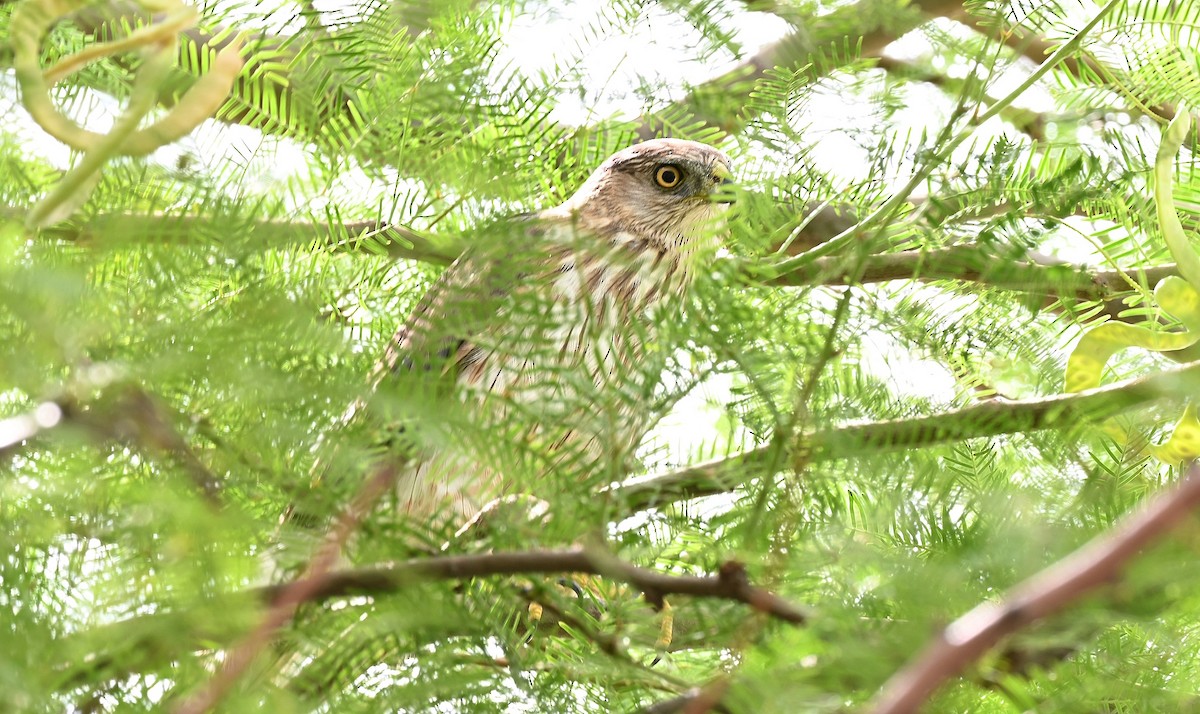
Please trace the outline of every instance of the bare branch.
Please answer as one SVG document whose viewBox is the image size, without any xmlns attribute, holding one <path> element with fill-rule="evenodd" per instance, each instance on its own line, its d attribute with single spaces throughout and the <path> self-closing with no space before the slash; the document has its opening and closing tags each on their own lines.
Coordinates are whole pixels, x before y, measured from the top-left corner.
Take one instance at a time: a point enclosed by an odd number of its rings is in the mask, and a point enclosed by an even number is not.
<svg viewBox="0 0 1200 714">
<path fill-rule="evenodd" d="M 550 598 L 539 597 L 533 588 L 522 588 L 520 592 L 523 599 L 531 605 L 535 605 L 543 611 L 538 623 L 548 615 L 555 622 L 566 626 L 583 637 L 596 646 L 599 651 L 625 664 L 636 664 L 624 650 L 616 636 L 600 631 L 556 605 Z"/>
<path fill-rule="evenodd" d="M 861 2 L 844 6 L 826 16 L 816 18 L 779 40 L 763 47 L 736 67 L 722 75 L 695 87 L 690 94 L 661 113 L 675 116 L 681 113 L 731 134 L 737 132 L 746 118 L 744 108 L 755 81 L 772 68 L 793 68 L 817 61 L 832 50 L 839 53 L 858 44 L 861 57 L 879 57 L 886 46 L 933 16 L 957 14 L 962 10 L 961 2 L 954 0 L 916 0 L 904 8 L 889 8 L 887 25 L 880 25 L 876 13 L 863 11 Z M 642 141 L 661 134 L 662 124 L 653 114 L 644 118 L 635 131 Z M 821 65 L 810 72 L 814 79 L 833 68 Z"/>
<path fill-rule="evenodd" d="M 737 601 L 779 619 L 796 624 L 803 624 L 807 615 L 775 594 L 751 586 L 743 564 L 731 560 L 721 566 L 717 576 L 687 576 L 663 574 L 601 555 L 594 550 L 574 549 L 552 551 L 502 552 L 417 559 L 391 565 L 332 573 L 308 593 L 308 601 L 319 601 L 353 595 L 387 594 L 413 582 L 425 580 L 457 580 L 501 575 L 583 573 L 606 576 L 625 582 L 643 592 L 652 603 L 670 595 L 684 595 Z M 274 603 L 291 584 L 260 589 L 255 593 L 263 599 Z"/>
<path fill-rule="evenodd" d="M 1023 27 L 1007 27 L 998 33 L 995 26 L 995 16 L 964 16 L 957 18 L 981 34 L 997 40 L 1033 62 L 1040 64 L 1055 50 L 1055 44 Z M 1065 58 L 1060 65 L 1062 69 L 1075 76 L 1085 76 L 1092 75 L 1105 78 L 1114 78 L 1114 71 L 1094 56 L 1085 52 L 1080 52 L 1073 56 Z M 1145 111 L 1168 122 L 1176 116 L 1177 106 L 1168 102 L 1154 102 L 1145 97 L 1131 96 L 1131 109 L 1138 112 Z M 1194 146 L 1195 134 L 1190 132 L 1186 140 L 1189 146 Z M 1124 86 L 1124 82 L 1114 82 L 1119 86 Z"/>
<path fill-rule="evenodd" d="M 300 578 L 274 590 L 268 611 L 254 630 L 228 653 L 221 666 L 205 686 L 174 708 L 175 714 L 201 714 L 213 710 L 254 661 L 260 652 L 270 644 L 276 632 L 291 620 L 299 606 L 314 599 L 314 594 L 322 591 L 330 577 L 330 572 L 337 562 L 344 546 L 361 521 L 381 496 L 392 488 L 396 478 L 398 465 L 389 463 L 379 467 L 371 473 L 353 502 L 346 508 L 330 530 Z"/>
<path fill-rule="evenodd" d="M 1193 465 L 1179 482 L 1154 496 L 1135 513 L 1125 517 L 1109 531 L 1014 588 L 998 603 L 984 603 L 951 624 L 908 666 L 896 673 L 885 685 L 874 706 L 875 714 L 899 714 L 917 711 L 945 681 L 957 675 L 1005 637 L 1065 608 L 1102 587 L 1117 583 L 1126 564 L 1138 556 L 1140 551 L 1162 537 L 1200 506 L 1200 467 Z"/>
</svg>

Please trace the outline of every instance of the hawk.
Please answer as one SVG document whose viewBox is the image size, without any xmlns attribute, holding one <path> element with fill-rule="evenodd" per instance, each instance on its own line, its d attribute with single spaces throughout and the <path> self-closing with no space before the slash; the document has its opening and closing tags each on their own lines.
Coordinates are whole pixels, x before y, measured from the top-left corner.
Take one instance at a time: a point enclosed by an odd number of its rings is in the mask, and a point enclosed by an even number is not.
<svg viewBox="0 0 1200 714">
<path fill-rule="evenodd" d="M 654 346 L 654 311 L 678 306 L 695 273 L 718 247 L 721 215 L 732 200 L 730 160 L 719 150 L 691 140 L 663 139 L 642 142 L 612 155 L 561 205 L 487 229 L 438 279 L 397 332 L 373 376 L 374 387 L 395 396 L 385 421 L 421 446 L 409 456 L 398 483 L 399 508 L 416 519 L 446 518 L 463 524 L 489 502 L 519 488 L 506 479 L 514 449 L 536 472 L 573 467 L 585 473 L 600 454 L 628 453 L 641 439 L 650 425 L 630 407 L 607 409 L 600 404 L 634 404 L 647 393 L 645 362 Z M 402 405 L 420 402 L 424 395 L 443 402 L 452 393 L 450 417 L 470 439 L 456 438 L 453 428 L 441 431 L 423 426 L 427 420 Z"/>
</svg>

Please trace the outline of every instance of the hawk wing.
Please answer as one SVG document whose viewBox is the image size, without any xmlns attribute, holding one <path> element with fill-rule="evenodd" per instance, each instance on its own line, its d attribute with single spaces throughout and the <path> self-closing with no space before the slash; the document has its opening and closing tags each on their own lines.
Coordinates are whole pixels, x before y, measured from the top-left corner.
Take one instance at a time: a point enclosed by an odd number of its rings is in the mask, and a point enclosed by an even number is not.
<svg viewBox="0 0 1200 714">
<path fill-rule="evenodd" d="M 485 237 L 469 246 L 437 279 L 397 331 L 375 370 L 375 386 L 389 375 L 418 372 L 425 379 L 431 374 L 447 375 L 453 381 L 481 355 L 477 342 L 481 334 L 503 330 L 503 306 L 525 294 L 535 293 L 547 272 L 555 271 L 566 246 L 547 238 L 549 233 L 572 229 L 566 222 L 533 214 L 523 214 L 490 226 Z"/>
<path fill-rule="evenodd" d="M 512 295 L 531 289 L 523 279 L 546 269 L 553 261 L 554 243 L 544 238 L 559 222 L 529 214 L 516 216 L 489 227 L 481 240 L 472 243 L 434 282 L 395 334 L 371 374 L 372 389 L 350 402 L 335 430 L 344 434 L 347 429 L 367 431 L 357 443 L 360 448 L 344 448 L 342 439 L 330 444 L 327 433 L 320 436 L 313 450 L 318 455 L 311 471 L 310 492 L 325 479 L 358 472 L 365 462 L 413 456 L 417 446 L 410 430 L 415 412 L 411 403 L 428 397 L 443 398 L 463 368 L 482 356 L 474 343 L 481 334 L 501 329 L 501 308 Z M 280 524 L 313 525 L 327 506 L 315 499 L 310 503 L 292 502 L 284 513 Z M 428 453 L 417 455 L 399 481 L 411 501 L 423 473 L 428 471 Z M 373 399 L 384 382 L 397 382 L 396 399 Z M 289 570 L 280 554 L 272 568 L 281 573 Z"/>
<path fill-rule="evenodd" d="M 377 368 L 371 421 L 380 429 L 376 445 L 392 456 L 408 451 L 413 458 L 399 485 L 400 499 L 411 515 L 447 505 L 466 518 L 507 489 L 520 486 L 510 479 L 533 460 L 561 475 L 596 459 L 602 444 L 615 454 L 641 437 L 643 420 L 623 411 L 596 409 L 604 396 L 619 392 L 628 405 L 641 404 L 647 364 L 641 347 L 646 325 L 637 317 L 659 293 L 662 282 L 654 279 L 670 268 L 661 251 L 649 249 L 649 242 L 615 225 L 579 226 L 570 214 L 554 210 L 493 226 L 441 275 L 397 332 Z M 418 437 L 409 426 L 429 424 Z"/>
<path fill-rule="evenodd" d="M 510 397 L 509 386 L 547 381 L 534 354 L 550 355 L 558 352 L 555 327 L 567 295 L 553 287 L 561 274 L 575 269 L 571 256 L 575 231 L 570 219 L 529 214 L 494 225 L 436 280 L 395 335 L 376 369 L 374 394 L 391 392 L 395 400 L 381 399 L 370 418 L 380 430 L 377 446 L 386 454 L 400 454 L 406 449 L 418 449 L 398 484 L 399 501 L 410 514 L 421 513 L 448 503 L 455 518 L 472 516 L 484 502 L 497 495 L 504 485 L 499 475 L 445 428 L 461 418 L 490 434 L 516 416 L 502 405 Z M 433 412 L 448 418 L 429 421 L 432 430 L 417 437 L 409 427 L 428 423 L 421 415 Z M 484 405 L 493 392 L 498 402 Z"/>
</svg>

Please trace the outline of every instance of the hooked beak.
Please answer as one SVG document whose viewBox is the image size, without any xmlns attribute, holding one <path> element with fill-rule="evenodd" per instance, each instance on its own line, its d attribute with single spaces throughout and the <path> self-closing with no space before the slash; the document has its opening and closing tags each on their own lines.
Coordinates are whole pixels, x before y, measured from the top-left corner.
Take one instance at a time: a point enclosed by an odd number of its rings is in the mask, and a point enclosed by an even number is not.
<svg viewBox="0 0 1200 714">
<path fill-rule="evenodd" d="M 709 201 L 716 203 L 732 204 L 736 202 L 736 184 L 728 168 L 718 162 L 712 168 L 712 185 L 707 197 Z"/>
</svg>

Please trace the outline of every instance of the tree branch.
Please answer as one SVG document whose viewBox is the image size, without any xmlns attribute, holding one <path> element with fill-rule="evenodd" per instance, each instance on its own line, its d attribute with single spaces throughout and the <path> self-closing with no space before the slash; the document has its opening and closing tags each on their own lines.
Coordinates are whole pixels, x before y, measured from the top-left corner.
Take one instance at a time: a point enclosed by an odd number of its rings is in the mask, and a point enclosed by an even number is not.
<svg viewBox="0 0 1200 714">
<path fill-rule="evenodd" d="M 826 16 L 816 18 L 779 40 L 763 47 L 732 70 L 693 88 L 690 94 L 664 110 L 645 116 L 635 131 L 640 140 L 652 139 L 662 133 L 663 125 L 656 115 L 676 117 L 680 115 L 716 127 L 729 134 L 737 133 L 746 118 L 745 106 L 756 81 L 772 68 L 793 68 L 826 59 L 831 49 L 840 58 L 844 50 L 859 43 L 859 57 L 879 57 L 886 46 L 933 16 L 949 15 L 961 11 L 961 2 L 957 0 L 917 0 L 902 8 L 889 3 L 886 26 L 880 22 L 880 14 L 870 9 L 875 3 L 868 0 L 842 7 Z M 827 62 L 810 70 L 811 78 L 816 79 L 835 68 Z"/>
<path fill-rule="evenodd" d="M 1161 399 L 1182 399 L 1200 388 L 1200 360 L 1145 377 L 1085 391 L 1026 401 L 992 400 L 965 408 L 925 417 L 855 424 L 799 434 L 795 442 L 796 460 L 808 463 L 943 444 L 970 439 L 1099 421 Z M 773 462 L 765 445 L 737 455 L 692 466 L 669 473 L 633 479 L 612 487 L 612 494 L 630 513 L 673 502 L 733 491 L 762 475 L 762 468 Z"/>
<path fill-rule="evenodd" d="M 691 576 L 669 575 L 632 565 L 590 549 L 574 548 L 568 550 L 504 552 L 416 559 L 390 565 L 331 573 L 307 595 L 310 603 L 356 595 L 377 595 L 390 593 L 414 582 L 434 580 L 460 580 L 501 575 L 583 573 L 610 577 L 633 586 L 645 594 L 652 604 L 666 596 L 681 595 L 737 601 L 781 620 L 795 624 L 803 624 L 807 616 L 799 609 L 776 595 L 750 585 L 744 565 L 730 560 L 720 567 L 716 576 Z M 274 603 L 291 584 L 266 587 L 253 591 L 257 599 Z"/>
<path fill-rule="evenodd" d="M 957 675 L 1006 636 L 1061 610 L 1101 587 L 1118 582 L 1125 566 L 1144 548 L 1163 536 L 1200 506 L 1200 468 L 1192 464 L 1183 480 L 1151 497 L 1136 513 L 1127 516 L 1109 531 L 1014 588 L 998 603 L 984 603 L 951 624 L 909 665 L 894 675 L 884 686 L 874 705 L 875 714 L 899 714 L 917 711 L 945 681 Z"/>
<path fill-rule="evenodd" d="M 998 41 L 1033 62 L 1040 64 L 1055 50 L 1055 44 L 1021 26 L 1008 26 L 999 32 L 988 22 L 995 22 L 996 16 L 975 16 L 967 15 L 958 19 L 981 34 Z M 1081 51 L 1074 56 L 1065 58 L 1060 65 L 1062 69 L 1077 77 L 1092 75 L 1105 78 L 1112 78 L 1115 71 L 1089 53 Z M 1168 102 L 1155 102 L 1145 97 L 1135 95 L 1131 97 L 1134 111 L 1145 111 L 1157 116 L 1168 122 L 1176 116 L 1177 106 Z M 1189 147 L 1194 147 L 1195 133 L 1189 133 L 1186 140 Z M 1122 82 L 1115 82 L 1121 94 L 1128 94 Z"/>
<path fill-rule="evenodd" d="M 289 616 L 296 606 L 356 596 L 384 596 L 421 581 L 454 580 L 511 575 L 589 573 L 622 581 L 641 591 L 653 606 L 666 596 L 681 595 L 739 602 L 777 619 L 794 624 L 804 624 L 808 614 L 779 596 L 750 584 L 743 564 L 731 560 L 721 565 L 716 576 L 674 576 L 631 565 L 593 549 L 574 548 L 566 550 L 492 553 L 433 557 L 368 568 L 329 572 L 317 578 L 307 576 L 286 584 L 246 590 L 226 596 L 222 610 L 240 612 L 256 603 L 267 604 L 270 613 L 240 647 L 253 643 L 256 648 L 268 641 L 270 634 L 263 625 L 279 623 L 280 613 Z M 192 648 L 220 646 L 236 637 L 233 626 L 227 621 L 217 622 L 185 612 L 158 612 L 117 622 L 74 636 L 78 643 L 69 649 L 92 653 L 63 664 L 62 689 L 83 686 L 98 674 L 106 679 L 123 676 L 177 657 Z M 222 678 L 221 692 L 213 691 L 184 711 L 204 711 L 198 704 L 212 704 L 234 680 Z M 244 663 L 247 652 L 236 659 Z"/>
<path fill-rule="evenodd" d="M 1169 264 L 1124 270 L 1096 269 L 1068 264 L 1044 264 L 1022 261 L 1005 260 L 983 246 L 976 244 L 966 244 L 951 247 L 858 257 L 829 256 L 771 281 L 775 285 L 842 285 L 853 276 L 862 284 L 907 279 L 922 281 L 953 280 L 972 282 L 1008 290 L 1070 298 L 1103 301 L 1130 289 L 1125 275 L 1142 279 L 1151 287 L 1164 277 L 1178 274 L 1176 266 Z"/>
<path fill-rule="evenodd" d="M 801 434 L 796 441 L 799 458 L 809 462 L 934 445 L 973 438 L 1096 421 L 1160 399 L 1176 399 L 1195 391 L 1200 380 L 1200 361 L 1142 378 L 1083 392 L 1021 402 L 995 400 L 946 413 L 921 418 L 858 424 Z M 356 594 L 387 593 L 415 579 L 450 579 L 521 573 L 580 572 L 596 573 L 620 579 L 648 593 L 676 594 L 733 599 L 788 621 L 803 622 L 803 613 L 767 592 L 750 587 L 738 565 L 714 578 L 671 576 L 629 566 L 605 564 L 579 550 L 541 554 L 504 553 L 417 560 L 391 566 L 327 574 L 318 580 L 307 579 L 302 601 L 313 602 Z M 732 491 L 761 475 L 770 460 L 765 447 L 717 461 L 692 466 L 675 472 L 627 481 L 611 489 L 626 514 L 676 501 Z M 94 635 L 97 641 L 127 643 L 154 636 L 165 627 L 142 623 L 178 617 L 165 612 L 107 626 Z M 230 597 L 232 603 L 247 598 L 278 604 L 288 586 L 250 590 Z M 99 653 L 87 659 L 85 671 L 104 670 L 114 665 L 111 657 Z M 199 635 L 210 641 L 225 641 L 232 633 L 215 625 Z M 77 684 L 83 674 L 81 665 L 69 665 L 64 681 Z M 156 640 L 137 650 L 151 652 L 165 644 Z M 120 666 L 133 664 L 122 659 Z"/>
<path fill-rule="evenodd" d="M 721 677 L 703 687 L 694 688 L 680 695 L 654 703 L 640 710 L 639 714 L 703 714 L 710 711 L 716 714 L 732 714 L 732 710 L 722 704 L 721 700 L 729 686 L 729 680 L 725 677 Z"/>
<path fill-rule="evenodd" d="M 369 246 L 396 259 L 410 259 L 448 266 L 459 254 L 463 247 L 458 238 L 445 238 L 420 232 L 405 226 L 374 221 L 359 221 L 337 224 L 283 220 L 262 220 L 238 217 L 116 213 L 94 216 L 83 221 L 63 223 L 40 231 L 42 238 L 86 245 L 109 246 L 113 243 L 126 244 L 144 243 L 174 245 L 201 245 L 211 243 L 216 229 L 225 235 L 234 234 L 256 240 L 262 249 L 280 248 L 318 242 L 337 252 L 367 251 Z M 24 220 L 25 210 L 13 207 L 0 208 L 0 218 Z"/>
<path fill-rule="evenodd" d="M 907 279 L 923 281 L 958 280 L 1022 292 L 1066 298 L 1105 301 L 1130 288 L 1124 276 L 1143 277 L 1149 287 L 1165 276 L 1178 274 L 1173 264 L 1121 270 L 1101 269 L 1065 264 L 1046 264 L 1008 260 L 975 243 L 949 247 L 852 258 L 863 261 L 861 266 L 845 257 L 828 256 L 770 282 L 780 286 L 843 285 L 853 275 L 862 284 Z M 379 250 L 396 259 L 416 260 L 448 266 L 463 249 L 459 238 L 428 234 L 400 225 L 365 220 L 336 225 L 284 220 L 238 220 L 237 234 L 260 240 L 262 249 L 301 245 L 314 241 L 329 245 L 334 252 Z M 198 237 L 212 233 L 213 218 L 151 214 L 114 214 L 94 217 L 82 223 L 58 225 L 42 231 L 43 237 L 85 245 L 105 243 L 110 235 L 119 235 L 122 242 L 146 242 L 183 245 L 200 243 Z M 828 210 L 809 226 L 795 245 L 817 245 L 851 224 Z M 0 209 L 0 217 L 24 215 L 15 209 Z"/>
</svg>

